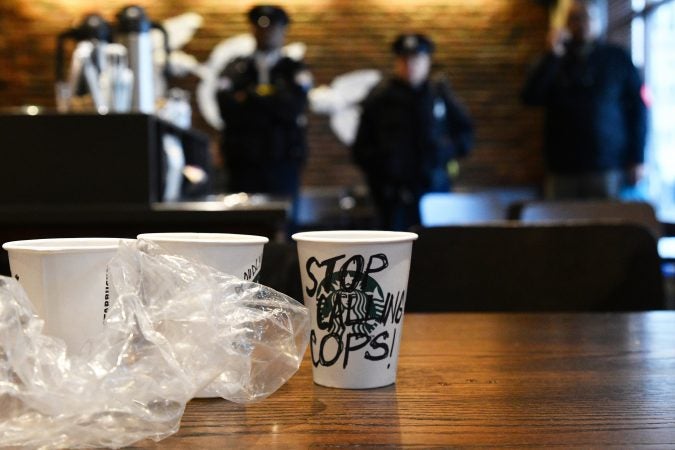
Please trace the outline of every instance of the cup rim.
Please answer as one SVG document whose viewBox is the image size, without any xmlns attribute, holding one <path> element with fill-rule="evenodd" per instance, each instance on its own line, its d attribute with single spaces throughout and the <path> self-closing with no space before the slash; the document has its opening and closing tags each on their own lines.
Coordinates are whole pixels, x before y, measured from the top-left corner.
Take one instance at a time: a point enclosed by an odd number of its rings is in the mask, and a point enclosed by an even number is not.
<svg viewBox="0 0 675 450">
<path fill-rule="evenodd" d="M 143 239 L 155 242 L 175 242 L 199 244 L 265 244 L 270 241 L 267 237 L 255 235 L 230 233 L 210 233 L 188 232 L 160 232 L 158 233 L 142 233 L 137 235 L 137 239 Z"/>
<path fill-rule="evenodd" d="M 373 230 L 327 230 L 325 231 L 311 231 L 295 233 L 291 236 L 293 240 L 300 242 L 333 243 L 351 243 L 358 244 L 381 243 L 412 242 L 418 238 L 417 233 L 397 231 Z"/>
<path fill-rule="evenodd" d="M 2 248 L 8 252 L 13 251 L 29 253 L 49 254 L 60 253 L 66 253 L 89 252 L 99 250 L 117 250 L 120 242 L 129 239 L 117 238 L 47 238 L 45 239 L 37 239 L 12 241 L 2 244 Z"/>
</svg>

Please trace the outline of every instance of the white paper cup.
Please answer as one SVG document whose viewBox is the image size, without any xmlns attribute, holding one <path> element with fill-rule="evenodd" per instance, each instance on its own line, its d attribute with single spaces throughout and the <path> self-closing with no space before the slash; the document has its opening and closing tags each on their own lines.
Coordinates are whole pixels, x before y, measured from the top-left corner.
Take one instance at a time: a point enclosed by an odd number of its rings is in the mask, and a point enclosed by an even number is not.
<svg viewBox="0 0 675 450">
<path fill-rule="evenodd" d="M 2 246 L 8 253 L 11 272 L 23 287 L 41 319 L 45 322 L 44 333 L 64 340 L 69 353 L 78 353 L 87 340 L 95 337 L 103 331 L 105 314 L 109 305 L 109 292 L 106 276 L 106 266 L 110 259 L 116 254 L 120 240 L 116 238 L 68 238 L 66 239 L 43 239 L 7 242 Z"/>
<path fill-rule="evenodd" d="M 259 278 L 263 255 L 264 246 L 269 240 L 265 237 L 254 235 L 217 233 L 148 233 L 138 235 L 137 238 L 151 241 L 157 244 L 167 252 L 185 257 L 210 266 L 226 274 L 240 278 L 244 280 L 257 282 Z M 219 397 L 218 390 L 219 377 L 215 381 L 196 394 L 195 398 L 208 398 Z M 224 384 L 228 382 L 227 375 L 222 375 Z"/>
<path fill-rule="evenodd" d="M 417 237 L 415 233 L 384 231 L 318 231 L 297 233 L 292 236 L 297 245 L 305 305 L 310 309 L 311 319 L 310 347 L 314 382 L 322 386 L 353 389 L 362 389 L 386 386 L 395 383 L 412 247 L 412 243 Z"/>
<path fill-rule="evenodd" d="M 152 233 L 140 234 L 136 237 L 154 242 L 168 252 L 192 259 L 215 268 L 221 272 L 249 281 L 258 281 L 262 262 L 264 245 L 269 241 L 266 237 L 253 235 L 218 233 Z"/>
</svg>

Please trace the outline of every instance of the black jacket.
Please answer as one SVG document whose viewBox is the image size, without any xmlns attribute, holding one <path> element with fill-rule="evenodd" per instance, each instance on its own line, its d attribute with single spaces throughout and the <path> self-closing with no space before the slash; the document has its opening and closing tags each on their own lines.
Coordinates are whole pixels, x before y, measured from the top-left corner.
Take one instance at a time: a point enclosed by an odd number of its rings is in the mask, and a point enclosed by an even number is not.
<svg viewBox="0 0 675 450">
<path fill-rule="evenodd" d="M 473 142 L 473 127 L 470 119 L 462 107 L 455 101 L 447 84 L 443 82 L 427 82 L 416 89 L 395 77 L 376 86 L 363 102 L 361 117 L 356 139 L 352 147 L 354 160 L 365 172 L 371 181 L 376 180 L 381 183 L 407 187 L 417 194 L 435 189 L 434 176 L 439 170 L 445 174 L 445 166 L 450 159 L 467 155 Z"/>
<path fill-rule="evenodd" d="M 532 71 L 522 93 L 524 103 L 546 106 L 545 144 L 545 158 L 549 171 L 560 174 L 572 174 L 613 169 L 624 169 L 643 162 L 647 125 L 646 108 L 641 96 L 641 79 L 627 52 L 617 46 L 596 42 L 584 55 L 569 49 L 563 58 L 550 53 L 545 55 Z"/>
<path fill-rule="evenodd" d="M 271 166 L 280 162 L 294 162 L 301 164 L 305 160 L 307 151 L 305 110 L 307 105 L 307 90 L 298 81 L 298 75 L 306 70 L 304 64 L 287 57 L 281 57 L 271 70 L 269 86 L 263 91 L 258 84 L 258 75 L 253 56 L 234 59 L 225 69 L 223 75 L 231 81 L 231 88 L 219 91 L 217 97 L 221 115 L 225 123 L 225 129 L 223 134 L 222 149 L 227 165 L 231 167 Z"/>
</svg>

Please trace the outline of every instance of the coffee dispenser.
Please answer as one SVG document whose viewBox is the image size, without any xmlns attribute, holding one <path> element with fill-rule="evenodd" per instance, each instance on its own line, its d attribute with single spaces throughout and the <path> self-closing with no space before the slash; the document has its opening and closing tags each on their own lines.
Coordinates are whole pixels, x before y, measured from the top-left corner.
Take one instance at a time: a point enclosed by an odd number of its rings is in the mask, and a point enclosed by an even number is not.
<svg viewBox="0 0 675 450">
<path fill-rule="evenodd" d="M 124 8 L 116 14 L 117 22 L 115 36 L 115 41 L 123 45 L 127 48 L 128 61 L 134 77 L 132 99 L 132 110 L 141 112 L 150 113 L 155 112 L 155 96 L 153 54 L 153 44 L 151 36 L 151 29 L 157 29 L 162 33 L 165 52 L 169 55 L 169 46 L 167 33 L 161 25 L 150 21 L 144 9 L 140 6 L 132 5 Z M 166 74 L 166 67 L 163 72 Z"/>
<path fill-rule="evenodd" d="M 88 14 L 79 25 L 63 32 L 58 35 L 56 49 L 56 75 L 57 105 L 61 111 L 67 110 L 72 97 L 90 94 L 95 97 L 99 97 L 98 87 L 96 78 L 104 63 L 103 59 L 105 46 L 112 41 L 112 33 L 110 25 L 98 14 Z M 66 63 L 65 50 L 67 44 L 72 41 L 74 45 L 72 63 L 67 77 L 65 67 Z"/>
</svg>

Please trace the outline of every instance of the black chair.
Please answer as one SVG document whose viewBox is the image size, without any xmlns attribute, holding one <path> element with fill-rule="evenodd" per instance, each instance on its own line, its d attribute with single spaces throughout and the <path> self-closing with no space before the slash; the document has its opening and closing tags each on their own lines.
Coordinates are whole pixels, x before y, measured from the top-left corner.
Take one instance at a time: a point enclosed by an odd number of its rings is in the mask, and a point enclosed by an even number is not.
<svg viewBox="0 0 675 450">
<path fill-rule="evenodd" d="M 265 245 L 264 250 L 259 282 L 263 284 L 287 295 L 302 303 L 303 301 L 300 273 L 298 260 L 297 249 L 295 242 L 270 242 Z"/>
<path fill-rule="evenodd" d="M 628 202 L 609 200 L 572 200 L 568 201 L 532 201 L 522 203 L 517 219 L 525 223 L 543 223 L 567 220 L 585 221 L 594 220 L 619 220 L 642 225 L 647 228 L 658 238 L 663 235 L 663 228 L 656 215 L 654 208 L 648 202 Z"/>
<path fill-rule="evenodd" d="M 7 252 L 3 251 L 1 252 L 0 253 L 0 276 L 10 276 L 11 274 Z"/>
<path fill-rule="evenodd" d="M 406 310 L 411 311 L 621 311 L 665 309 L 663 285 L 655 238 L 643 227 L 633 224 L 528 225 L 513 223 L 491 225 L 459 226 L 415 229 L 420 238 L 414 243 Z"/>
</svg>

